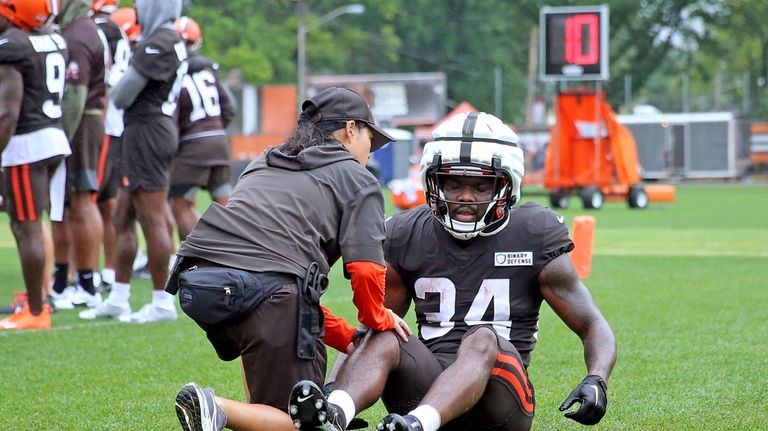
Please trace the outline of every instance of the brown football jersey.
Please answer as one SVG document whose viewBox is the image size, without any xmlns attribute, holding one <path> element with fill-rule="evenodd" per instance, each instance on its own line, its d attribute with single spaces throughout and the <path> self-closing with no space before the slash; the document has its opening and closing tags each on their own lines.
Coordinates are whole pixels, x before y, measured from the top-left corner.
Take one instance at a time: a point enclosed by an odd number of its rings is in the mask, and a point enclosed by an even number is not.
<svg viewBox="0 0 768 431">
<path fill-rule="evenodd" d="M 540 304 L 543 300 L 539 288 L 538 275 L 548 262 L 574 248 L 564 220 L 550 209 L 534 203 L 527 203 L 509 212 L 510 219 L 506 227 L 495 235 L 467 240 L 459 240 L 452 237 L 434 217 L 429 207 L 425 205 L 397 214 L 388 220 L 385 247 L 385 257 L 388 263 L 400 276 L 414 299 L 420 339 L 434 352 L 455 353 L 463 335 L 472 325 L 491 324 L 499 334 L 513 343 L 527 364 L 536 342 Z"/>
</svg>

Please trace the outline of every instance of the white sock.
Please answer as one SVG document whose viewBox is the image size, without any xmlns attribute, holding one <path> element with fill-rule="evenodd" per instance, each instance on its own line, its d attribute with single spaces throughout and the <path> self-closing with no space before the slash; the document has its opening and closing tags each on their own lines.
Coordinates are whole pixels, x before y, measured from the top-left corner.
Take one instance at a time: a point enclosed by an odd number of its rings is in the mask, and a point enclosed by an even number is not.
<svg viewBox="0 0 768 431">
<path fill-rule="evenodd" d="M 153 298 L 152 302 L 154 305 L 164 309 L 173 309 L 175 305 L 175 299 L 174 295 L 169 294 L 163 290 L 153 290 Z"/>
<path fill-rule="evenodd" d="M 127 302 L 130 297 L 131 287 L 129 283 L 125 283 L 115 282 L 111 290 L 108 300 L 110 302 Z"/>
<path fill-rule="evenodd" d="M 441 420 L 440 415 L 434 407 L 427 405 L 421 405 L 409 413 L 409 415 L 416 417 L 419 421 L 425 431 L 437 431 L 441 424 Z"/>
<path fill-rule="evenodd" d="M 355 417 L 356 411 L 355 407 L 354 402 L 351 397 L 346 391 L 338 390 L 334 390 L 328 397 L 328 402 L 337 406 L 343 410 L 344 414 L 346 423 L 342 424 L 345 429 L 351 420 Z"/>
<path fill-rule="evenodd" d="M 105 268 L 100 271 L 102 280 L 102 283 L 114 284 L 115 282 L 115 270 L 111 268 Z"/>
</svg>

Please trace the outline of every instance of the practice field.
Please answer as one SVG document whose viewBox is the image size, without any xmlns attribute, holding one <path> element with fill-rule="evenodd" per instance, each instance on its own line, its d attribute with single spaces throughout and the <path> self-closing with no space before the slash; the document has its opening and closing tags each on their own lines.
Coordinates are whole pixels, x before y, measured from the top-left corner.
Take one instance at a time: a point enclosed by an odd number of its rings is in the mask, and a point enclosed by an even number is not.
<svg viewBox="0 0 768 431">
<path fill-rule="evenodd" d="M 592 274 L 585 282 L 614 330 L 619 344 L 619 359 L 608 385 L 608 413 L 596 430 L 768 430 L 768 186 L 696 186 L 678 186 L 675 204 L 651 204 L 647 210 L 629 210 L 624 203 L 607 203 L 602 210 L 588 213 L 597 217 Z M 180 430 L 174 411 L 174 396 L 179 387 L 191 380 L 214 387 L 220 396 L 243 399 L 239 364 L 219 362 L 203 333 L 181 312 L 179 322 L 136 326 L 112 322 L 81 322 L 74 310 L 54 313 L 54 329 L 42 332 L 0 332 L 0 430 Z M 585 375 L 581 344 L 545 304 L 542 308 L 539 339 L 529 371 L 538 396 L 534 430 L 572 430 L 587 429 L 563 417 L 556 408 Z M 10 302 L 13 291 L 23 289 L 17 254 L 9 227 L 0 233 L 0 304 Z M 354 319 L 349 286 L 335 267 L 331 287 L 322 302 L 349 319 Z M 151 298 L 148 281 L 135 279 L 132 305 L 136 309 Z M 385 414 L 379 404 L 361 415 L 373 425 Z M 575 198 L 571 209 L 561 211 L 569 223 L 575 215 L 586 214 Z M 523 199 L 544 202 L 543 196 L 527 197 Z"/>
</svg>

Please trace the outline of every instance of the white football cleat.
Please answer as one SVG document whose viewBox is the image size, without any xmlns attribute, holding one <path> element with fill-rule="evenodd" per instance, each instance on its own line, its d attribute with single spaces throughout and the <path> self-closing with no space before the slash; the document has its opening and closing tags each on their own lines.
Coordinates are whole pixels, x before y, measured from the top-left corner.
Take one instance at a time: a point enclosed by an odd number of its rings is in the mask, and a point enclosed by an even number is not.
<svg viewBox="0 0 768 431">
<path fill-rule="evenodd" d="M 130 316 L 131 312 L 131 308 L 127 301 L 121 302 L 112 302 L 108 299 L 95 307 L 85 310 L 79 313 L 79 317 L 82 319 L 88 320 L 108 318 L 120 318 L 123 316 Z"/>
<path fill-rule="evenodd" d="M 74 290 L 70 292 L 69 298 L 71 302 L 74 306 L 84 306 L 89 308 L 93 308 L 97 306 L 102 303 L 102 298 L 99 293 L 95 293 L 92 295 L 86 291 L 79 285 L 75 285 Z"/>
<path fill-rule="evenodd" d="M 72 286 L 68 286 L 61 293 L 57 293 L 55 290 L 51 289 L 51 297 L 53 304 L 54 308 L 60 310 L 70 310 L 76 308 L 72 302 L 71 297 L 76 289 Z"/>
<path fill-rule="evenodd" d="M 157 306 L 151 303 L 145 305 L 137 312 L 127 315 L 123 315 L 119 317 L 119 321 L 126 323 L 140 323 L 138 324 L 166 321 L 175 321 L 177 318 L 177 312 L 175 308 L 176 307 L 168 309 Z"/>
</svg>

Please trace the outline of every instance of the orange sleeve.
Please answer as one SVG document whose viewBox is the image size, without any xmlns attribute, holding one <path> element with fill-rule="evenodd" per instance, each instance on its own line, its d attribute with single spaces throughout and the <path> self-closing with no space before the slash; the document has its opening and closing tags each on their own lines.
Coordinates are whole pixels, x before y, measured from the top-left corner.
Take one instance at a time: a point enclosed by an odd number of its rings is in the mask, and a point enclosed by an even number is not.
<svg viewBox="0 0 768 431">
<path fill-rule="evenodd" d="M 325 344 L 341 352 L 346 352 L 346 349 L 355 333 L 355 328 L 349 324 L 342 318 L 335 315 L 329 309 L 322 305 L 319 307 L 321 307 L 324 317 L 325 334 L 323 340 Z"/>
<path fill-rule="evenodd" d="M 353 302 L 358 310 L 358 320 L 367 327 L 375 331 L 386 331 L 394 328 L 395 324 L 394 318 L 384 307 L 384 302 L 386 267 L 378 263 L 365 261 L 358 261 L 345 264 L 345 269 L 350 275 L 353 294 Z"/>
</svg>

